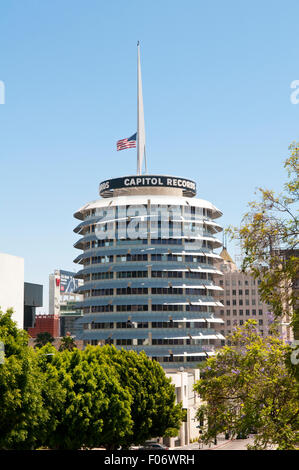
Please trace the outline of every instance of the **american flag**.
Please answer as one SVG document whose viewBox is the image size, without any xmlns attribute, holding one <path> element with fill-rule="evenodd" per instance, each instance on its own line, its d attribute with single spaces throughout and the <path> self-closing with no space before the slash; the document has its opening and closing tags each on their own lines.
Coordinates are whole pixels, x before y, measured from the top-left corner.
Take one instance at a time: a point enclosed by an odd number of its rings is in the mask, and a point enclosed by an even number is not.
<svg viewBox="0 0 299 470">
<path fill-rule="evenodd" d="M 118 151 L 129 148 L 135 148 L 136 146 L 137 133 L 135 133 L 135 134 L 128 138 L 127 138 L 117 141 L 117 151 Z"/>
</svg>

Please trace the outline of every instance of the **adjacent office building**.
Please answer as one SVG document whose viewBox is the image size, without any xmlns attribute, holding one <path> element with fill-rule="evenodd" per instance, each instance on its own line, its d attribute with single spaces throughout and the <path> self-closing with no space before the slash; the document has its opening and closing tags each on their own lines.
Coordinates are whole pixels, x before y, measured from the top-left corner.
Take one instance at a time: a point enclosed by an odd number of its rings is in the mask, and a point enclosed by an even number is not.
<svg viewBox="0 0 299 470">
<path fill-rule="evenodd" d="M 27 330 L 30 328 L 34 327 L 36 315 L 36 307 L 42 307 L 43 303 L 43 286 L 41 285 L 30 283 L 25 282 L 24 285 L 24 329 Z"/>
<path fill-rule="evenodd" d="M 24 260 L 23 258 L 7 254 L 0 253 L 0 309 L 4 312 L 8 309 L 12 308 L 13 310 L 12 318 L 17 324 L 18 328 L 27 330 L 34 325 L 36 313 L 36 308 L 43 306 L 43 287 L 44 286 L 32 283 L 24 282 Z"/>
<path fill-rule="evenodd" d="M 75 332 L 75 328 L 74 326 L 75 320 L 82 316 L 82 311 L 75 307 L 77 302 L 83 300 L 83 295 L 76 293 L 76 289 L 83 285 L 83 281 L 74 277 L 76 273 L 69 271 L 57 269 L 49 277 L 49 313 L 55 322 L 57 317 L 59 324 L 57 336 L 64 336 L 68 333 L 74 336 Z"/>
<path fill-rule="evenodd" d="M 17 323 L 18 328 L 24 328 L 24 259 L 16 256 L 0 253 L 0 308 L 4 313 L 9 307 L 13 309 L 12 319 Z"/>
<path fill-rule="evenodd" d="M 81 237 L 74 246 L 83 252 L 74 260 L 82 267 L 76 275 L 85 282 L 76 291 L 84 296 L 78 304 L 85 314 L 76 321 L 77 328 L 76 337 L 86 344 L 100 345 L 113 344 L 118 348 L 144 350 L 148 356 L 160 362 L 167 369 L 196 367 L 198 363 L 214 353 L 220 342 L 224 339 L 223 335 L 215 330 L 215 324 L 223 324 L 223 320 L 216 315 L 216 307 L 222 305 L 215 298 L 215 293 L 223 288 L 214 281 L 223 275 L 214 262 L 220 257 L 213 251 L 222 245 L 217 236 L 222 229 L 216 220 L 223 214 L 213 204 L 205 200 L 196 198 L 196 184 L 188 179 L 157 175 L 120 177 L 100 184 L 100 198 L 83 206 L 74 215 L 80 222 L 74 230 Z"/>
<path fill-rule="evenodd" d="M 248 274 L 240 271 L 230 256 L 225 247 L 220 254 L 221 258 L 218 263 L 218 267 L 223 273 L 223 277 L 216 279 L 216 284 L 223 289 L 217 296 L 223 307 L 216 307 L 217 315 L 222 318 L 224 323 L 220 327 L 220 331 L 222 335 L 226 337 L 232 333 L 234 327 L 243 325 L 248 319 L 254 319 L 257 323 L 257 327 L 262 336 L 268 335 L 269 331 L 269 323 L 272 317 L 269 305 L 261 301 L 258 289 L 260 282 Z"/>
</svg>

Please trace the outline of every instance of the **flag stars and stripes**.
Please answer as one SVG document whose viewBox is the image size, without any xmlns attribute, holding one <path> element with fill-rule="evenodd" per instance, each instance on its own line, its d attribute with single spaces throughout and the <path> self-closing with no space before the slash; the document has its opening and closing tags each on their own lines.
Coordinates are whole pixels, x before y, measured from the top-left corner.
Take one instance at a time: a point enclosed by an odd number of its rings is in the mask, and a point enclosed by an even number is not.
<svg viewBox="0 0 299 470">
<path fill-rule="evenodd" d="M 122 139 L 118 141 L 117 142 L 117 151 L 130 148 L 136 148 L 137 133 L 135 133 L 135 134 L 128 138 Z"/>
</svg>

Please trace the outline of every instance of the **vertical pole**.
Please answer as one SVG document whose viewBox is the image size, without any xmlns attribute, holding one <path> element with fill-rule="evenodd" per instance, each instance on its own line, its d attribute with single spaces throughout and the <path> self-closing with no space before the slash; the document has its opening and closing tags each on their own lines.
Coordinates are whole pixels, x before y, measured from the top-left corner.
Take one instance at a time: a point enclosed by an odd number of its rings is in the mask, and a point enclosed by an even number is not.
<svg viewBox="0 0 299 470">
<path fill-rule="evenodd" d="M 144 112 L 143 105 L 142 82 L 141 74 L 140 55 L 140 44 L 138 40 L 137 47 L 137 62 L 138 60 L 137 69 L 137 174 L 141 175 L 142 171 L 142 167 L 145 150 L 145 135 Z"/>
<path fill-rule="evenodd" d="M 139 116 L 139 70 L 140 54 L 139 50 L 140 44 L 138 40 L 137 45 L 137 175 L 140 175 L 140 150 L 139 139 L 140 141 Z"/>
</svg>

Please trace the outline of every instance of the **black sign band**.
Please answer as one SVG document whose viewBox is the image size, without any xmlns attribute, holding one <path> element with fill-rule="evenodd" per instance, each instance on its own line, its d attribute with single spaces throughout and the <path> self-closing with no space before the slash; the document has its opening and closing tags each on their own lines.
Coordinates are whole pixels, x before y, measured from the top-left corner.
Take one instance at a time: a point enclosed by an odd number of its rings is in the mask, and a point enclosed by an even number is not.
<svg viewBox="0 0 299 470">
<path fill-rule="evenodd" d="M 99 188 L 99 194 L 104 197 L 110 196 L 115 189 L 126 189 L 142 187 L 164 187 L 171 188 L 182 189 L 184 194 L 185 193 L 191 196 L 196 196 L 196 184 L 194 181 L 182 178 L 169 176 L 155 175 L 140 175 L 138 176 L 130 176 L 119 178 L 107 180 L 100 183 Z"/>
</svg>

